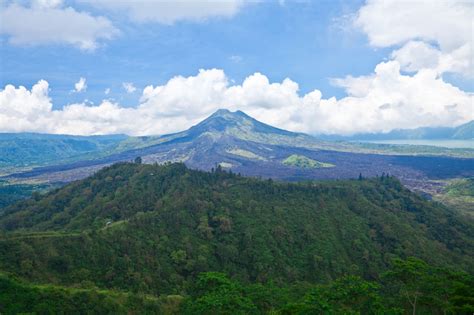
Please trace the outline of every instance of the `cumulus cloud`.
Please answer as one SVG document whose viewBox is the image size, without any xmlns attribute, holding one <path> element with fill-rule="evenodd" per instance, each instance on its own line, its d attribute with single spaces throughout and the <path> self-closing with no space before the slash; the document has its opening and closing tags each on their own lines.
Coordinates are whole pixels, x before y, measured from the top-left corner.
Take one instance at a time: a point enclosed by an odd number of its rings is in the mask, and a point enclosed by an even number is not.
<svg viewBox="0 0 474 315">
<path fill-rule="evenodd" d="M 133 108 L 127 108 L 107 100 L 96 106 L 84 104 L 71 104 L 60 110 L 52 110 L 47 81 L 40 81 L 29 90 L 24 87 L 6 86 L 0 93 L 0 131 L 28 131 L 75 134 L 95 134 L 126 133 L 132 135 L 147 135 L 168 133 L 183 130 L 200 121 L 219 108 L 239 109 L 264 122 L 286 129 L 311 133 L 333 133 L 350 134 L 355 132 L 386 131 L 396 128 L 415 128 L 421 126 L 454 126 L 473 119 L 473 96 L 443 81 L 434 71 L 422 70 L 413 75 L 400 74 L 400 64 L 393 60 L 378 65 L 373 74 L 360 78 L 349 77 L 338 81 L 342 86 L 347 86 L 348 96 L 340 99 L 333 98 L 325 99 L 318 89 L 299 96 L 297 83 L 289 79 L 274 83 L 270 82 L 265 75 L 258 73 L 249 76 L 241 84 L 231 85 L 225 73 L 219 69 L 201 70 L 195 76 L 171 78 L 166 84 L 158 86 L 147 86 L 143 91 L 139 104 Z"/>
<path fill-rule="evenodd" d="M 126 92 L 130 94 L 133 93 L 137 90 L 136 87 L 132 84 L 134 83 L 128 82 L 124 82 L 123 84 L 122 82 L 122 87 L 124 88 Z"/>
<path fill-rule="evenodd" d="M 60 44 L 69 44 L 77 47 L 83 50 L 91 51 L 97 48 L 101 40 L 109 40 L 117 36 L 119 32 L 107 18 L 99 16 L 95 17 L 85 12 L 79 12 L 70 7 L 62 8 L 62 1 L 56 0 L 36 0 L 28 7 L 14 3 L 4 6 L 0 3 L 0 33 L 8 36 L 9 43 L 17 45 Z"/>
<path fill-rule="evenodd" d="M 473 114 L 473 95 L 465 92 L 446 82 L 433 70 L 425 69 L 419 71 L 413 75 L 401 75 L 400 70 L 400 65 L 398 61 L 394 60 L 378 64 L 373 75 L 355 78 L 348 77 L 337 82 L 346 89 L 348 96 L 338 101 L 330 100 L 323 106 L 328 114 L 329 124 L 342 133 L 351 133 L 355 131 L 387 131 L 398 128 L 414 128 L 424 126 L 454 126 L 474 119 Z M 333 105 L 340 110 L 339 115 L 332 115 L 334 110 Z"/>
<path fill-rule="evenodd" d="M 157 22 L 165 24 L 172 24 L 178 21 L 186 20 L 189 21 L 202 21 L 214 17 L 231 17 L 237 13 L 244 4 L 245 0 L 228 0 L 224 1 L 208 0 L 183 0 L 179 1 L 159 0 L 131 1 L 97 0 L 80 0 L 80 2 L 87 3 L 97 8 L 124 12 L 128 14 L 133 21 L 140 22 Z"/>
<path fill-rule="evenodd" d="M 41 80 L 29 90 L 22 86 L 17 88 L 12 85 L 7 85 L 4 89 L 0 91 L 0 129 L 3 131 L 20 132 L 25 131 L 43 131 L 52 132 L 55 130 L 47 130 L 51 126 L 47 126 L 47 121 L 45 121 L 45 115 L 51 112 L 52 108 L 52 104 L 48 94 L 49 87 L 48 82 Z"/>
<path fill-rule="evenodd" d="M 442 54 L 438 49 L 427 43 L 420 41 L 410 41 L 401 48 L 392 52 L 391 57 L 399 62 L 403 70 L 411 72 L 415 72 L 427 68 L 437 68 L 440 63 L 440 61 Z"/>
<path fill-rule="evenodd" d="M 354 25 L 367 34 L 370 44 L 376 47 L 404 46 L 393 56 L 398 59 L 404 70 L 415 71 L 423 67 L 435 68 L 439 73 L 448 72 L 458 73 L 471 78 L 474 74 L 474 54 L 472 54 L 474 42 L 473 29 L 474 3 L 469 1 L 461 0 L 446 1 L 442 0 L 426 0 L 408 1 L 386 0 L 369 0 L 358 12 L 354 20 Z"/>
<path fill-rule="evenodd" d="M 78 82 L 75 83 L 74 88 L 74 92 L 76 92 L 78 93 L 86 90 L 87 88 L 86 79 L 83 77 L 81 77 Z"/>
</svg>

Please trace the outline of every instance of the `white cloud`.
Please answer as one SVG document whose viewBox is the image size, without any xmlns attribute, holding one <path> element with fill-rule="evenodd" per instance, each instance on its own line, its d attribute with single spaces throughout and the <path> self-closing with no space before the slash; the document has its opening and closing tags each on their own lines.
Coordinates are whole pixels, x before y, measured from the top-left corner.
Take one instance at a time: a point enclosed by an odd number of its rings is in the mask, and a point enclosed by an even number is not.
<svg viewBox="0 0 474 315">
<path fill-rule="evenodd" d="M 394 57 L 399 60 L 404 68 L 409 71 L 415 71 L 423 67 L 435 68 L 439 73 L 448 72 L 459 73 L 467 77 L 474 77 L 474 56 L 473 52 L 474 34 L 474 2 L 462 0 L 447 1 L 443 0 L 423 0 L 409 1 L 387 0 L 369 0 L 358 12 L 353 23 L 367 34 L 370 44 L 376 47 L 404 46 L 394 53 Z"/>
<path fill-rule="evenodd" d="M 437 75 L 436 71 L 425 69 L 419 71 L 413 75 L 400 75 L 400 64 L 394 60 L 378 64 L 373 75 L 357 78 L 349 77 L 339 81 L 340 85 L 346 88 L 348 96 L 336 102 L 329 100 L 323 107 L 328 114 L 328 126 L 342 133 L 350 133 L 354 131 L 387 131 L 398 128 L 414 128 L 422 126 L 454 126 L 474 119 L 473 96 L 444 81 Z M 339 114 L 335 114 L 334 104 L 338 108 Z"/>
<path fill-rule="evenodd" d="M 109 40 L 117 36 L 119 32 L 107 18 L 100 16 L 96 17 L 84 12 L 79 12 L 70 7 L 61 8 L 62 1 L 46 0 L 34 1 L 30 7 L 25 7 L 14 3 L 7 6 L 0 5 L 0 34 L 7 35 L 11 44 L 18 45 L 59 44 L 69 44 L 77 47 L 83 50 L 94 50 L 99 46 L 99 42 L 103 40 Z"/>
<path fill-rule="evenodd" d="M 127 82 L 123 82 L 125 83 L 122 83 L 122 85 L 126 92 L 130 94 L 135 92 L 136 91 L 136 87 L 132 84 L 134 83 Z"/>
<path fill-rule="evenodd" d="M 55 8 L 60 7 L 63 3 L 63 1 L 61 0 L 33 0 L 32 2 L 32 6 L 36 8 L 43 8 L 41 9 L 48 8 Z"/>
<path fill-rule="evenodd" d="M 443 50 L 453 50 L 472 40 L 472 35 L 469 31 L 471 28 L 474 5 L 471 1 L 459 0 L 446 1 L 442 0 L 423 0 L 409 1 L 387 0 L 369 0 L 359 11 L 355 23 L 367 34 L 372 45 L 380 47 L 386 47 L 398 44 L 402 44 L 412 39 L 416 38 L 426 41 L 436 41 Z"/>
<path fill-rule="evenodd" d="M 78 93 L 86 90 L 87 88 L 86 79 L 82 77 L 81 77 L 78 82 L 75 83 L 74 88 L 76 89 L 73 91 Z"/>
<path fill-rule="evenodd" d="M 131 19 L 137 22 L 157 22 L 165 24 L 172 24 L 176 22 L 185 20 L 198 22 L 215 17 L 231 17 L 237 13 L 244 4 L 245 0 L 227 0 L 223 1 L 209 0 L 183 0 L 179 1 L 159 0 L 131 1 L 97 0 L 80 0 L 80 2 L 87 3 L 97 8 L 124 12 L 129 15 Z"/>
<path fill-rule="evenodd" d="M 106 88 L 104 91 L 105 96 L 106 95 L 109 95 L 111 90 L 110 88 Z"/>
<path fill-rule="evenodd" d="M 392 52 L 391 57 L 399 62 L 403 70 L 410 71 L 417 71 L 426 68 L 437 68 L 440 62 L 441 52 L 436 48 L 429 44 L 425 43 L 421 41 L 410 41 L 401 48 Z"/>
<path fill-rule="evenodd" d="M 235 63 L 239 63 L 244 59 L 241 56 L 237 55 L 231 55 L 229 58 L 229 60 Z"/>
<path fill-rule="evenodd" d="M 75 134 L 92 134 L 125 133 L 133 135 L 163 134 L 183 130 L 200 121 L 219 108 L 239 109 L 262 121 L 282 128 L 310 133 L 339 133 L 346 134 L 371 131 L 386 131 L 396 128 L 415 128 L 421 126 L 454 126 L 474 119 L 473 96 L 445 82 L 430 70 L 421 70 L 413 75 L 401 75 L 399 61 L 389 61 L 378 65 L 373 74 L 360 78 L 339 79 L 339 83 L 347 88 L 348 96 L 338 100 L 334 98 L 324 99 L 318 89 L 300 97 L 298 93 L 298 84 L 288 78 L 279 83 L 271 83 L 265 75 L 256 73 L 246 78 L 242 84 L 232 85 L 223 71 L 218 69 L 202 70 L 195 76 L 185 77 L 177 76 L 160 86 L 148 86 L 144 89 L 139 106 L 132 108 L 126 108 L 107 100 L 95 107 L 83 103 L 69 105 L 60 110 L 52 110 L 47 81 L 40 81 L 29 91 L 23 87 L 6 86 L 0 93 L 0 131 L 28 131 Z"/>
<path fill-rule="evenodd" d="M 41 80 L 33 86 L 31 90 L 27 90 L 25 87 L 21 86 L 17 88 L 12 85 L 7 85 L 4 89 L 0 91 L 0 129 L 4 131 L 18 132 L 25 131 L 41 131 L 54 132 L 54 130 L 47 130 L 53 126 L 48 126 L 48 122 L 44 120 L 46 115 L 51 112 L 52 108 L 51 100 L 48 96 L 48 91 L 49 87 L 48 82 Z"/>
</svg>

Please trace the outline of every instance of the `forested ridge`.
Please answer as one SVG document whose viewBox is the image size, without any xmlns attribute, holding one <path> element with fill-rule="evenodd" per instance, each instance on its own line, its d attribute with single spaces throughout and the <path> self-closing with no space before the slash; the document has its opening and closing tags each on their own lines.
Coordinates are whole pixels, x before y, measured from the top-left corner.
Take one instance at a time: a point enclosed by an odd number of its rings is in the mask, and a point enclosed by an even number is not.
<svg viewBox="0 0 474 315">
<path fill-rule="evenodd" d="M 473 276 L 468 272 L 474 269 L 474 230 L 472 221 L 439 204 L 427 201 L 405 189 L 396 178 L 384 175 L 377 178 L 339 181 L 290 183 L 244 177 L 217 169 L 210 172 L 189 170 L 183 164 L 145 165 L 134 163 L 119 163 L 102 170 L 88 178 L 0 210 L 0 269 L 4 274 L 0 279 L 0 313 L 54 311 L 54 305 L 39 305 L 38 295 L 70 305 L 74 294 L 84 296 L 92 308 L 110 305 L 110 312 L 161 313 L 252 313 L 309 314 L 403 313 L 415 310 L 416 314 L 473 313 Z M 25 299 L 10 307 L 20 287 Z"/>
</svg>

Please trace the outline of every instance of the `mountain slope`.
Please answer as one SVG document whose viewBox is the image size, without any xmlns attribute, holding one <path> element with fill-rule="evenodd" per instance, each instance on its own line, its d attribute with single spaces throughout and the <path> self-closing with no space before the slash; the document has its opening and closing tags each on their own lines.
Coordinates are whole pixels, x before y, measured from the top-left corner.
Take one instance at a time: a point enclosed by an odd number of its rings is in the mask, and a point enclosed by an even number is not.
<svg viewBox="0 0 474 315">
<path fill-rule="evenodd" d="M 455 128 L 451 138 L 456 139 L 474 139 L 474 121 L 471 121 L 467 123 L 462 125 Z"/>
<path fill-rule="evenodd" d="M 210 170 L 220 165 L 237 173 L 253 176 L 269 177 L 288 180 L 355 178 L 361 173 L 365 176 L 375 176 L 384 173 L 394 174 L 408 184 L 429 179 L 450 178 L 459 176 L 474 175 L 471 159 L 466 159 L 432 156 L 428 157 L 411 156 L 415 154 L 437 154 L 471 156 L 474 150 L 452 149 L 434 149 L 430 147 L 396 146 L 364 144 L 357 145 L 340 142 L 324 142 L 307 135 L 283 130 L 261 123 L 242 112 L 231 112 L 227 110 L 219 110 L 205 120 L 185 131 L 159 137 L 149 137 L 129 138 L 119 143 L 114 152 L 106 156 L 92 160 L 84 160 L 66 164 L 35 168 L 33 170 L 13 175 L 15 179 L 55 182 L 66 182 L 82 178 L 112 163 L 123 161 L 131 161 L 140 155 L 145 163 L 183 162 L 191 168 Z M 285 163 L 290 156 L 298 156 L 306 161 L 313 160 L 322 165 L 333 165 L 331 168 L 311 168 L 297 167 L 303 164 Z M 404 156 L 393 155 L 396 152 L 405 152 Z M 375 153 L 391 153 L 389 154 L 368 154 Z"/>
<path fill-rule="evenodd" d="M 324 145 L 328 148 L 332 145 L 339 148 L 339 145 L 323 142 L 305 134 L 292 132 L 277 128 L 263 123 L 249 116 L 241 111 L 232 112 L 226 109 L 220 109 L 198 124 L 191 127 L 187 130 L 181 132 L 155 137 L 138 137 L 141 141 L 141 147 L 148 147 L 159 144 L 182 143 L 191 142 L 203 137 L 210 138 L 215 140 L 221 137 L 234 138 L 234 139 L 272 145 L 283 145 L 320 148 Z"/>
<path fill-rule="evenodd" d="M 37 282 L 76 283 L 89 280 L 99 287 L 141 291 L 155 294 L 172 293 L 178 288 L 185 288 L 200 272 L 212 270 L 226 272 L 243 281 L 265 281 L 269 279 L 282 282 L 301 280 L 314 282 L 332 279 L 349 272 L 376 279 L 393 257 L 417 256 L 435 265 L 452 265 L 469 270 L 473 267 L 474 239 L 473 225 L 450 210 L 424 200 L 405 189 L 393 178 L 308 184 L 279 183 L 241 177 L 220 171 L 211 173 L 189 170 L 182 163 L 159 166 L 124 163 L 106 168 L 88 179 L 70 184 L 37 200 L 28 200 L 7 208 L 0 214 L 0 227 L 4 233 L 0 241 L 0 269 Z"/>
<path fill-rule="evenodd" d="M 76 159 L 85 159 L 96 156 L 111 150 L 120 142 L 128 137 L 124 135 L 96 136 L 91 136 L 87 137 L 83 136 L 57 135 L 25 133 L 0 133 L 0 170 L 4 169 L 28 167 L 49 164 L 55 164 L 70 161 Z"/>
<path fill-rule="evenodd" d="M 130 160 L 137 156 L 148 156 L 146 162 L 183 161 L 194 167 L 201 167 L 187 162 L 194 156 L 199 157 L 199 162 L 208 161 L 201 166 L 207 170 L 221 162 L 233 164 L 229 161 L 218 161 L 203 153 L 201 145 L 205 144 L 204 148 L 211 149 L 209 144 L 221 148 L 219 154 L 224 158 L 232 158 L 228 151 L 235 151 L 241 149 L 258 154 L 239 145 L 258 151 L 263 148 L 264 160 L 273 160 L 276 156 L 269 151 L 282 148 L 291 150 L 290 154 L 299 154 L 298 150 L 321 151 L 330 151 L 335 154 L 344 153 L 388 155 L 428 155 L 433 156 L 474 157 L 474 150 L 439 148 L 426 146 L 394 145 L 324 141 L 305 134 L 291 132 L 273 127 L 260 122 L 240 111 L 232 112 L 222 108 L 200 123 L 185 131 L 162 136 L 129 137 L 124 135 L 94 136 L 85 137 L 81 136 L 34 134 L 27 133 L 13 134 L 0 134 L 0 174 L 25 173 L 22 177 L 33 176 L 38 173 L 47 173 L 91 166 L 103 166 L 114 162 Z M 427 134 L 443 134 L 447 132 L 457 139 L 469 139 L 473 137 L 474 121 L 453 129 L 439 128 L 432 132 L 430 128 L 421 128 L 414 131 L 395 131 L 389 134 L 369 135 L 367 139 L 390 138 L 420 138 Z M 70 181 L 78 178 L 73 176 L 70 180 L 66 177 L 57 181 Z M 276 164 L 280 164 L 287 156 L 279 158 Z M 366 139 L 360 134 L 353 139 Z M 245 167 L 237 171 L 245 172 Z M 33 173 L 28 172 L 33 167 Z M 253 172 L 246 172 L 252 176 Z M 241 166 L 239 161 L 236 166 Z"/>
<path fill-rule="evenodd" d="M 361 140 L 369 141 L 378 140 L 398 140 L 402 139 L 419 140 L 433 140 L 440 139 L 444 140 L 448 139 L 467 140 L 474 140 L 474 120 L 453 128 L 447 127 L 422 127 L 414 129 L 398 129 L 385 133 L 361 133 L 350 136 L 330 135 L 319 135 L 318 138 L 328 140 L 352 140 L 350 141 Z"/>
</svg>

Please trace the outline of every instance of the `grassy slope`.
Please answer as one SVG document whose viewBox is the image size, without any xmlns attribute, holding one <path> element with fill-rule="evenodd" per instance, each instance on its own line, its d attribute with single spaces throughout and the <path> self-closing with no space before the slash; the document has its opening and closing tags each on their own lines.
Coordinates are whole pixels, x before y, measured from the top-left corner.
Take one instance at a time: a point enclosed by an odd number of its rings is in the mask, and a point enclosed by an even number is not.
<svg viewBox="0 0 474 315">
<path fill-rule="evenodd" d="M 231 154 L 243 157 L 250 159 L 254 159 L 264 161 L 267 159 L 265 158 L 260 156 L 250 151 L 238 148 L 232 148 L 225 151 Z"/>
<path fill-rule="evenodd" d="M 457 178 L 459 179 L 454 179 L 448 182 L 448 184 L 441 193 L 435 195 L 434 199 L 454 208 L 458 209 L 464 213 L 474 216 L 474 178 Z"/>
<path fill-rule="evenodd" d="M 0 313 L 5 314 L 18 314 L 22 313 L 45 314 L 77 314 L 81 313 L 94 314 L 159 314 L 165 311 L 172 313 L 172 298 L 159 298 L 151 296 L 100 289 L 96 288 L 90 283 L 83 283 L 81 286 L 93 286 L 90 288 L 67 287 L 55 285 L 47 285 L 29 284 L 9 276 L 0 273 Z"/>
<path fill-rule="evenodd" d="M 282 163 L 286 165 L 293 166 L 301 168 L 323 168 L 334 167 L 335 165 L 333 164 L 321 162 L 314 160 L 304 156 L 294 154 L 285 159 Z"/>
</svg>

